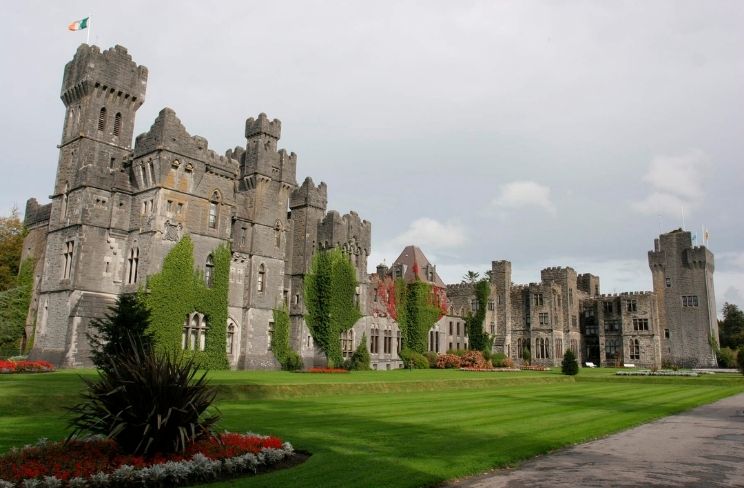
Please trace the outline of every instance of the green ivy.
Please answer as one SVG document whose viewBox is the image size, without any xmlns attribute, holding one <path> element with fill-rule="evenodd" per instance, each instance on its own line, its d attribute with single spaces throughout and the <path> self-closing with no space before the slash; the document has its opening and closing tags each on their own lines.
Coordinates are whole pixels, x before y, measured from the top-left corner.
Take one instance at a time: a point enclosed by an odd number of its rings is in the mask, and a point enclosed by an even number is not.
<svg viewBox="0 0 744 488">
<path fill-rule="evenodd" d="M 397 320 L 401 331 L 401 339 L 403 348 L 421 354 L 426 353 L 428 342 L 428 332 L 440 317 L 440 310 L 434 303 L 432 285 L 419 280 L 407 283 L 400 279 L 395 282 L 396 299 L 398 314 Z"/>
<path fill-rule="evenodd" d="M 330 367 L 341 365 L 343 360 L 341 355 L 340 334 L 350 329 L 361 316 L 355 300 L 357 283 L 355 269 L 346 256 L 339 249 L 319 250 L 313 257 L 309 274 L 305 278 L 305 296 L 307 311 L 305 319 L 315 343 L 326 356 Z"/>
<path fill-rule="evenodd" d="M 290 351 L 289 338 L 289 332 L 290 320 L 288 311 L 286 305 L 278 309 L 273 309 L 274 328 L 271 340 L 271 349 L 276 359 L 283 367 L 286 363 L 288 355 Z"/>
<path fill-rule="evenodd" d="M 151 323 L 150 328 L 157 350 L 181 353 L 182 345 L 182 334 L 185 321 L 189 314 L 196 312 L 204 314 L 208 325 L 205 351 L 185 351 L 184 355 L 195 359 L 201 367 L 212 369 L 226 369 L 228 365 L 225 346 L 226 338 L 229 276 L 231 253 L 225 245 L 218 246 L 212 254 L 214 264 L 212 286 L 208 288 L 205 283 L 203 273 L 195 270 L 193 255 L 193 243 L 189 235 L 185 235 L 165 257 L 161 272 L 149 277 L 146 291 L 142 291 L 144 300 L 151 312 Z"/>
<path fill-rule="evenodd" d="M 34 276 L 35 259 L 29 258 L 21 263 L 18 275 L 15 282 L 15 286 L 7 290 L 0 292 L 0 356 L 9 356 L 18 355 L 21 340 L 23 336 L 30 305 Z"/>
<path fill-rule="evenodd" d="M 488 333 L 486 333 L 483 326 L 484 324 L 488 300 L 490 293 L 490 283 L 486 280 L 481 280 L 475 284 L 474 288 L 477 305 L 477 309 L 475 314 L 469 313 L 465 324 L 469 339 L 469 346 L 471 350 L 486 351 L 491 352 L 491 339 Z"/>
</svg>

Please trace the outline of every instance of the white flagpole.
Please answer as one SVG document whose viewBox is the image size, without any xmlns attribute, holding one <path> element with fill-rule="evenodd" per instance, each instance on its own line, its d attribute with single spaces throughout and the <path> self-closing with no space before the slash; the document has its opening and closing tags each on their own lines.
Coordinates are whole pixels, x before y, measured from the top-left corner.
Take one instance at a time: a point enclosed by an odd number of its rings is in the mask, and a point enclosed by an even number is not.
<svg viewBox="0 0 744 488">
<path fill-rule="evenodd" d="M 90 33 L 92 29 L 92 15 L 89 14 L 86 29 L 87 33 L 86 44 L 90 45 Z"/>
</svg>

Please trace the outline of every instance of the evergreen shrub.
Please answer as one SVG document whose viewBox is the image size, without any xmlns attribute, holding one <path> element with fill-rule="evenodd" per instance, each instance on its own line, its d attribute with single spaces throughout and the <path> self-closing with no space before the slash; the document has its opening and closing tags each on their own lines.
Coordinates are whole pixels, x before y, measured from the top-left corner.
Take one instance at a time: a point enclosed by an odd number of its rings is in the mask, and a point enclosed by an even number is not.
<svg viewBox="0 0 744 488">
<path fill-rule="evenodd" d="M 567 349 L 564 356 L 561 366 L 563 375 L 576 375 L 579 371 L 579 367 L 578 362 L 575 355 L 571 349 Z"/>
<path fill-rule="evenodd" d="M 427 359 L 429 363 L 429 367 L 432 368 L 436 368 L 437 366 L 437 360 L 439 356 L 437 353 L 433 352 L 426 352 L 424 355 Z"/>
<path fill-rule="evenodd" d="M 364 333 L 359 344 L 349 361 L 349 368 L 347 369 L 358 371 L 366 371 L 371 369 L 371 358 L 368 349 L 366 335 Z"/>
</svg>

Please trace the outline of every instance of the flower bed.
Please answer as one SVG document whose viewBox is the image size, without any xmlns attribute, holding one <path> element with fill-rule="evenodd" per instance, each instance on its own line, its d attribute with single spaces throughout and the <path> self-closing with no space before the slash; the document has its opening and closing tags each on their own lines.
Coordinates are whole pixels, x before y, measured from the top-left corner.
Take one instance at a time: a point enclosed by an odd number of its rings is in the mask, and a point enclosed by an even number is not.
<svg viewBox="0 0 744 488">
<path fill-rule="evenodd" d="M 690 371 L 685 371 L 663 370 L 656 371 L 646 370 L 637 370 L 633 371 L 617 371 L 615 375 L 622 376 L 675 376 L 696 377 L 700 375 L 696 372 Z"/>
<path fill-rule="evenodd" d="M 518 368 L 512 368 L 500 367 L 498 368 L 460 368 L 459 367 L 460 371 L 481 372 L 517 372 L 522 371 Z"/>
<path fill-rule="evenodd" d="M 536 365 L 526 365 L 520 367 L 520 370 L 535 371 L 550 371 L 550 368 L 548 367 Z"/>
<path fill-rule="evenodd" d="M 36 444 L 14 449 L 0 457 L 0 488 L 94 488 L 148 486 L 167 487 L 214 480 L 257 471 L 280 462 L 293 456 L 294 451 L 290 443 L 283 443 L 279 438 L 254 434 L 223 433 L 218 439 L 214 437 L 195 442 L 185 453 L 147 457 L 121 454 L 113 441 L 103 438 L 70 441 L 69 443 L 42 440 Z"/>
<path fill-rule="evenodd" d="M 328 374 L 345 373 L 350 373 L 350 371 L 342 368 L 311 368 L 305 371 L 299 371 L 297 372 L 316 373 Z"/>
<path fill-rule="evenodd" d="M 23 360 L 19 361 L 5 360 L 0 360 L 0 374 L 21 373 L 30 373 L 51 372 L 55 370 L 55 368 L 51 363 L 44 361 L 31 361 Z"/>
</svg>

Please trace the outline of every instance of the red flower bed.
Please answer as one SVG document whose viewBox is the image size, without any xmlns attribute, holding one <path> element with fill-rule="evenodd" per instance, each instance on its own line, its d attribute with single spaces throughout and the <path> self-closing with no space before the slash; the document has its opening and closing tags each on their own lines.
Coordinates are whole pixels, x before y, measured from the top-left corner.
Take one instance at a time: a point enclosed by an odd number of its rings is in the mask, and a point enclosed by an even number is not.
<svg viewBox="0 0 744 488">
<path fill-rule="evenodd" d="M 311 368 L 306 371 L 308 373 L 327 373 L 331 374 L 338 373 L 349 373 L 349 371 L 345 369 L 341 368 Z"/>
<path fill-rule="evenodd" d="M 22 480 L 47 476 L 53 476 L 60 480 L 65 481 L 76 477 L 87 478 L 99 472 L 111 473 L 124 464 L 139 468 L 171 461 L 181 461 L 190 459 L 199 452 L 211 460 L 221 460 L 249 453 L 258 454 L 262 448 L 282 448 L 282 441 L 278 438 L 230 433 L 220 434 L 220 441 L 213 437 L 196 442 L 185 453 L 164 455 L 159 454 L 149 457 L 129 455 L 120 453 L 115 443 L 108 439 L 62 442 L 49 442 L 0 455 L 0 479 L 16 483 Z"/>
<path fill-rule="evenodd" d="M 26 373 L 49 372 L 56 370 L 51 363 L 44 361 L 18 361 L 0 360 L 0 374 L 5 373 Z"/>
</svg>

